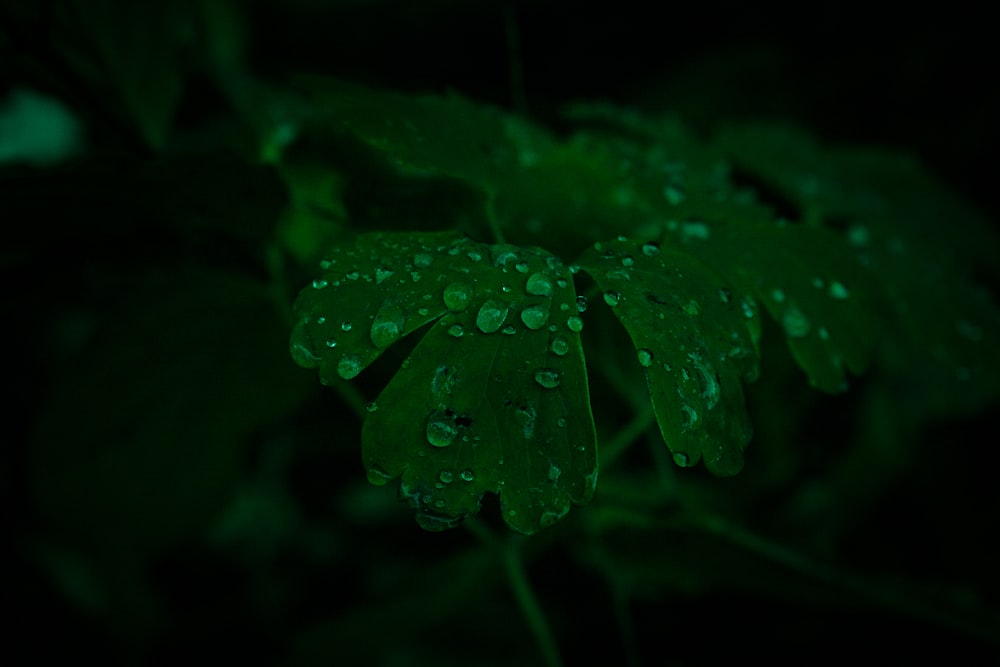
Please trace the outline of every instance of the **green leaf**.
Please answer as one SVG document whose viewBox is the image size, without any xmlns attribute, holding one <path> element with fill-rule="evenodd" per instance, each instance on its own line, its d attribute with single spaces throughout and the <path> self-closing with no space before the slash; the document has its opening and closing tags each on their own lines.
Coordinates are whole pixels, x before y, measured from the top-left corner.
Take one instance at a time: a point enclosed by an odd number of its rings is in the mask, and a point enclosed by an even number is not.
<svg viewBox="0 0 1000 667">
<path fill-rule="evenodd" d="M 586 504 L 595 490 L 597 472 L 595 432 L 590 409 L 586 370 L 579 334 L 581 326 L 571 274 L 558 258 L 539 249 L 477 243 L 455 233 L 378 233 L 359 236 L 353 245 L 334 248 L 321 264 L 322 275 L 301 293 L 295 305 L 297 321 L 290 341 L 292 356 L 303 367 L 319 368 L 321 381 L 327 384 L 354 378 L 394 343 L 422 327 L 432 325 L 372 406 L 363 428 L 363 459 L 370 481 L 379 485 L 398 477 L 402 497 L 417 510 L 418 523 L 429 530 L 444 529 L 477 512 L 485 492 L 499 493 L 504 519 L 512 529 L 529 534 L 562 518 L 573 504 Z"/>
<path fill-rule="evenodd" d="M 760 325 L 753 299 L 733 288 L 732 284 L 680 248 L 624 239 L 601 243 L 581 256 L 580 266 L 591 274 L 604 293 L 603 298 L 627 330 L 636 348 L 636 360 L 643 369 L 660 429 L 677 465 L 690 466 L 702 459 L 714 474 L 735 475 L 742 468 L 744 447 L 748 444 L 752 433 L 744 402 L 742 382 L 757 379 Z"/>
</svg>

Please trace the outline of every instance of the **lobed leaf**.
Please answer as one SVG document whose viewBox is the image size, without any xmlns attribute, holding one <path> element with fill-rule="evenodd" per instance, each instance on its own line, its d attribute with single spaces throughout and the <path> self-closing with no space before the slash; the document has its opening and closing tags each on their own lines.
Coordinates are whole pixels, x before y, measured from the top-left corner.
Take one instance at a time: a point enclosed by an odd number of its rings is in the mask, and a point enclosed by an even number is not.
<svg viewBox="0 0 1000 667">
<path fill-rule="evenodd" d="M 711 473 L 733 476 L 742 468 L 744 447 L 749 443 L 752 431 L 745 405 L 741 382 L 755 380 L 758 374 L 760 324 L 752 298 L 734 288 L 732 284 L 683 249 L 657 243 L 622 239 L 599 243 L 580 258 L 580 266 L 590 274 L 604 293 L 603 298 L 629 333 L 636 348 L 637 362 L 642 366 L 661 433 L 679 466 L 691 466 L 703 458 Z"/>
<path fill-rule="evenodd" d="M 449 528 L 477 511 L 485 492 L 499 493 L 504 519 L 512 529 L 530 534 L 561 519 L 573 504 L 586 504 L 594 492 L 597 475 L 596 440 L 580 336 L 581 326 L 571 274 L 558 258 L 541 250 L 478 243 L 455 233 L 378 233 L 359 236 L 353 245 L 335 248 L 321 264 L 323 274 L 300 294 L 295 306 L 297 322 L 291 337 L 291 354 L 301 366 L 318 368 L 325 384 L 354 378 L 399 339 L 433 323 L 373 405 L 363 427 L 363 459 L 370 481 L 380 485 L 400 477 L 400 494 L 416 510 L 418 523 L 429 530 Z"/>
</svg>

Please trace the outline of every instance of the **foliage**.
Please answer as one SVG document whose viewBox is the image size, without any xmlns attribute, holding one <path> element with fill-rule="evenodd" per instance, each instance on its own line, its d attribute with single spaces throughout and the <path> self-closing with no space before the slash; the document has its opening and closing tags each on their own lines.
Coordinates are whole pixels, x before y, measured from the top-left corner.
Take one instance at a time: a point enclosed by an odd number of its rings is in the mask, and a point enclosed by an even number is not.
<svg viewBox="0 0 1000 667">
<path fill-rule="evenodd" d="M 719 101 L 757 83 L 732 84 L 722 50 L 691 78 L 722 74 L 671 107 L 700 110 L 682 118 L 653 104 L 573 103 L 515 90 L 516 112 L 497 104 L 486 61 L 476 61 L 455 91 L 428 80 L 427 51 L 459 64 L 473 48 L 447 18 L 465 11 L 500 26 L 513 50 L 517 18 L 560 3 L 491 3 L 434 3 L 180 2 L 170 4 L 11 1 L 0 10 L 0 73 L 12 92 L 0 102 L 0 217 L 7 235 L 0 259 L 9 319 L 9 434 L 0 473 L 8 537 L 5 599 L 23 625 L 10 648 L 48 663 L 90 653 L 113 665 L 204 659 L 289 664 L 576 664 L 610 652 L 626 664 L 715 663 L 722 644 L 794 660 L 849 637 L 902 654 L 946 647 L 997 651 L 1000 599 L 991 526 L 998 510 L 992 412 L 1000 400 L 1000 316 L 995 299 L 1000 242 L 992 220 L 944 184 L 943 165 L 897 149 L 850 145 L 802 118 L 727 115 Z M 550 33 L 570 40 L 585 8 L 574 5 Z M 661 30 L 632 23 L 629 41 L 663 43 Z"/>
</svg>

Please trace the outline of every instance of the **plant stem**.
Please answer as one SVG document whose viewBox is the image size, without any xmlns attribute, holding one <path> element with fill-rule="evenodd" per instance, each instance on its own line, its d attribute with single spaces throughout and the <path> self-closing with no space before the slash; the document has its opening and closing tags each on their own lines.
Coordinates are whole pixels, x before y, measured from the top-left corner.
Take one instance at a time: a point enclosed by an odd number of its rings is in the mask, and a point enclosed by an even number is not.
<svg viewBox="0 0 1000 667">
<path fill-rule="evenodd" d="M 513 534 L 504 547 L 504 567 L 513 592 L 534 635 L 542 652 L 547 667 L 562 667 L 562 662 L 553 635 L 536 596 L 526 575 L 520 547 L 524 539 Z"/>
<path fill-rule="evenodd" d="M 625 451 L 629 445 L 646 432 L 655 422 L 655 415 L 651 407 L 647 405 L 642 409 L 636 412 L 630 422 L 617 432 L 614 437 L 601 447 L 600 460 L 602 467 L 606 467 Z"/>
</svg>

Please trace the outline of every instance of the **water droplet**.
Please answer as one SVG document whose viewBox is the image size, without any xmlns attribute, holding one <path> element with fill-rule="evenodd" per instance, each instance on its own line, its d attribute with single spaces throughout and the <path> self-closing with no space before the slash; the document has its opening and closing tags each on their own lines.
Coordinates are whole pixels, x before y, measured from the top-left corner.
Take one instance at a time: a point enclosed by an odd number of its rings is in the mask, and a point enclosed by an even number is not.
<svg viewBox="0 0 1000 667">
<path fill-rule="evenodd" d="M 618 306 L 621 300 L 621 296 L 620 293 L 613 291 L 606 291 L 603 296 L 603 298 L 606 304 L 613 307 Z"/>
<path fill-rule="evenodd" d="M 376 348 L 383 349 L 389 346 L 401 337 L 404 330 L 406 315 L 400 306 L 391 302 L 386 302 L 377 312 L 371 326 L 370 333 L 371 342 Z"/>
<path fill-rule="evenodd" d="M 376 284 L 380 284 L 393 275 L 394 275 L 394 271 L 388 269 L 383 267 L 379 267 L 375 273 L 376 280 Z"/>
<path fill-rule="evenodd" d="M 755 304 L 751 297 L 745 296 L 741 301 L 741 307 L 744 315 L 747 319 L 751 319 L 754 317 L 756 309 Z"/>
<path fill-rule="evenodd" d="M 443 294 L 443 300 L 446 307 L 453 312 L 461 312 L 467 308 L 472 297 L 473 291 L 469 286 L 463 283 L 455 282 L 445 287 Z"/>
<path fill-rule="evenodd" d="M 549 481 L 556 482 L 561 475 L 561 469 L 557 466 L 553 464 L 550 464 L 548 474 Z"/>
<path fill-rule="evenodd" d="M 552 284 L 548 277 L 542 273 L 535 273 L 528 278 L 526 285 L 526 293 L 538 296 L 549 296 L 552 292 Z"/>
<path fill-rule="evenodd" d="M 341 325 L 341 329 L 346 332 L 348 332 L 352 330 L 352 323 L 349 321 L 344 321 Z"/>
<path fill-rule="evenodd" d="M 688 430 L 694 427 L 698 420 L 698 412 L 686 404 L 681 406 L 682 430 Z"/>
<path fill-rule="evenodd" d="M 567 279 L 561 278 L 556 279 L 556 283 L 559 288 L 563 288 L 567 287 L 568 283 Z"/>
<path fill-rule="evenodd" d="M 831 281 L 829 284 L 828 293 L 831 298 L 839 300 L 843 300 L 849 298 L 849 292 L 845 286 L 838 281 Z"/>
<path fill-rule="evenodd" d="M 652 257 L 656 256 L 660 254 L 660 246 L 658 243 L 650 241 L 645 243 L 642 247 L 642 254 L 648 257 Z"/>
<path fill-rule="evenodd" d="M 543 305 L 533 305 L 523 309 L 520 315 L 521 320 L 529 329 L 536 330 L 541 329 L 547 323 L 549 316 L 549 310 L 547 306 Z"/>
<path fill-rule="evenodd" d="M 448 328 L 448 334 L 452 336 L 457 338 L 462 337 L 464 333 L 464 329 L 463 325 L 459 324 L 455 324 Z"/>
<path fill-rule="evenodd" d="M 426 436 L 430 445 L 437 447 L 447 447 L 453 443 L 458 433 L 454 420 L 442 411 L 436 411 L 429 415 L 426 427 Z"/>
<path fill-rule="evenodd" d="M 732 293 L 730 289 L 726 288 L 720 288 L 719 293 L 720 301 L 725 304 L 729 303 L 732 297 Z"/>
<path fill-rule="evenodd" d="M 527 273 L 530 269 L 529 265 L 523 261 L 518 261 L 515 265 L 515 269 L 520 273 Z"/>
<path fill-rule="evenodd" d="M 637 357 L 640 365 L 644 367 L 648 367 L 652 366 L 653 362 L 653 355 L 651 351 L 647 349 L 638 349 L 637 352 Z"/>
<path fill-rule="evenodd" d="M 423 253 L 419 253 L 414 256 L 413 263 L 415 267 L 420 268 L 427 268 L 432 265 L 433 260 L 433 256 L 429 254 Z"/>
<path fill-rule="evenodd" d="M 697 301 L 692 299 L 684 307 L 683 305 L 683 310 L 689 315 L 693 317 L 699 315 L 700 311 L 700 306 Z"/>
<path fill-rule="evenodd" d="M 489 299 L 481 307 L 476 318 L 476 326 L 484 333 L 493 333 L 499 330 L 503 324 L 508 314 L 508 304 L 494 299 Z"/>
<path fill-rule="evenodd" d="M 634 261 L 633 257 L 626 255 L 621 260 L 622 266 L 627 267 L 631 267 L 634 265 Z"/>
<path fill-rule="evenodd" d="M 575 317 L 569 317 L 566 322 L 568 328 L 572 331 L 578 333 L 582 331 L 584 325 L 582 319 L 574 316 Z"/>
<path fill-rule="evenodd" d="M 378 406 L 376 401 L 371 401 L 366 404 L 365 408 L 368 413 L 372 413 L 378 410 Z"/>
<path fill-rule="evenodd" d="M 464 469 L 460 474 L 461 479 L 467 482 L 473 481 L 475 477 L 474 472 L 470 469 Z"/>
<path fill-rule="evenodd" d="M 559 417 L 557 420 L 557 426 L 561 428 L 565 428 L 567 424 L 567 420 L 563 417 Z"/>
<path fill-rule="evenodd" d="M 454 480 L 454 476 L 452 472 L 448 470 L 444 470 L 440 472 L 439 477 L 440 481 L 446 484 L 450 483 Z"/>
<path fill-rule="evenodd" d="M 558 356 L 563 356 L 567 354 L 569 350 L 569 342 L 564 336 L 556 336 L 551 343 L 551 351 Z"/>
<path fill-rule="evenodd" d="M 478 262 L 482 260 L 482 255 L 479 251 L 471 250 L 467 252 L 467 256 L 470 260 L 474 262 Z"/>
<path fill-rule="evenodd" d="M 705 223 L 699 222 L 689 222 L 681 224 L 681 233 L 683 241 L 690 241 L 691 239 L 706 240 L 710 237 L 710 229 Z"/>
<path fill-rule="evenodd" d="M 784 302 L 785 298 L 785 294 L 783 290 L 779 288 L 777 288 L 772 291 L 771 295 L 773 300 L 778 303 Z"/>
<path fill-rule="evenodd" d="M 328 283 L 325 279 L 317 279 L 312 281 L 312 287 L 315 289 L 321 289 L 327 287 Z"/>
<path fill-rule="evenodd" d="M 325 345 L 329 348 L 333 348 L 337 346 L 337 341 L 333 338 L 329 338 L 325 341 Z"/>
<path fill-rule="evenodd" d="M 586 297 L 581 295 L 576 298 L 576 305 L 578 313 L 582 313 L 586 311 L 588 306 L 588 302 Z"/>
<path fill-rule="evenodd" d="M 689 457 L 686 453 L 682 452 L 675 452 L 672 454 L 672 458 L 676 465 L 680 467 L 687 467 L 690 461 Z"/>
<path fill-rule="evenodd" d="M 342 379 L 349 380 L 357 376 L 363 368 L 363 363 L 361 357 L 356 354 L 345 354 L 339 361 L 337 370 Z"/>
<path fill-rule="evenodd" d="M 560 376 L 558 371 L 551 369 L 540 369 L 533 374 L 535 380 L 538 384 L 547 389 L 553 389 L 559 386 L 560 382 Z"/>
<path fill-rule="evenodd" d="M 391 476 L 378 466 L 372 466 L 367 471 L 367 478 L 370 483 L 376 486 L 384 486 L 391 478 Z"/>
<path fill-rule="evenodd" d="M 866 227 L 859 225 L 853 225 L 848 231 L 848 239 L 851 244 L 857 246 L 864 246 L 868 244 L 870 240 L 870 232 Z"/>
<path fill-rule="evenodd" d="M 517 328 L 513 325 L 507 325 L 502 328 L 502 333 L 506 335 L 513 335 L 517 333 Z"/>
<path fill-rule="evenodd" d="M 323 324 L 326 322 L 326 318 L 323 316 L 319 316 L 316 320 L 317 325 L 318 324 Z"/>
<path fill-rule="evenodd" d="M 359 279 L 360 275 L 361 274 L 357 271 L 352 271 L 344 275 L 346 278 L 353 281 Z"/>
<path fill-rule="evenodd" d="M 335 262 L 328 259 L 324 259 L 320 261 L 320 268 L 325 271 L 331 268 Z"/>
<path fill-rule="evenodd" d="M 810 322 L 802 311 L 793 303 L 789 303 L 784 310 L 782 317 L 782 324 L 787 335 L 794 338 L 804 337 L 810 332 Z"/>
<path fill-rule="evenodd" d="M 668 203 L 672 205 L 679 205 L 687 198 L 682 188 L 676 185 L 669 185 L 664 188 L 663 194 Z"/>
</svg>

